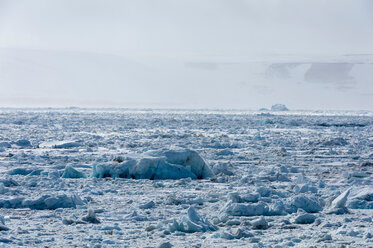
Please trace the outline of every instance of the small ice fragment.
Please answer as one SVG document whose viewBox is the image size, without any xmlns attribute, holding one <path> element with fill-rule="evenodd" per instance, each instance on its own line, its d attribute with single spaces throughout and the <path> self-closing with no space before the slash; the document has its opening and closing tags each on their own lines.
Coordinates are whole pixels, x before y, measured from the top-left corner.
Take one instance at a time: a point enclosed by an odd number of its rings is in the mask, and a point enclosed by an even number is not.
<svg viewBox="0 0 373 248">
<path fill-rule="evenodd" d="M 251 226 L 252 225 L 254 229 L 267 229 L 268 227 L 268 223 L 262 215 L 260 218 L 255 220 L 251 222 Z"/>
<path fill-rule="evenodd" d="M 172 244 L 169 242 L 165 242 L 161 244 L 157 247 L 160 248 L 172 248 Z"/>
<path fill-rule="evenodd" d="M 9 229 L 9 228 L 5 226 L 5 221 L 3 216 L 0 216 L 0 231 L 8 231 Z"/>
<path fill-rule="evenodd" d="M 231 201 L 223 208 L 223 212 L 224 212 L 229 215 L 236 216 L 252 216 L 265 215 L 269 215 L 269 209 L 268 205 L 262 202 L 249 204 L 237 203 L 232 203 Z"/>
<path fill-rule="evenodd" d="M 294 197 L 291 203 L 291 205 L 297 208 L 297 209 L 300 208 L 304 210 L 309 213 L 316 213 L 322 210 L 322 207 L 316 198 L 314 197 L 304 195 L 300 195 Z"/>
<path fill-rule="evenodd" d="M 73 168 L 72 166 L 68 165 L 65 169 L 61 177 L 64 178 L 83 178 L 86 176 L 83 173 Z"/>
<path fill-rule="evenodd" d="M 86 222 L 96 224 L 100 223 L 100 221 L 96 216 L 96 215 L 93 209 L 89 209 L 88 212 L 87 216 L 86 216 L 81 219 Z"/>
<path fill-rule="evenodd" d="M 331 241 L 332 240 L 332 236 L 330 234 L 326 234 L 322 236 L 318 241 L 318 242 L 327 241 Z"/>
<path fill-rule="evenodd" d="M 138 206 L 140 207 L 138 208 L 143 209 L 149 209 L 155 207 L 155 203 L 152 201 L 150 201 L 144 204 Z"/>
<path fill-rule="evenodd" d="M 0 142 L 0 148 L 11 148 L 11 144 L 8 142 Z"/>
<path fill-rule="evenodd" d="M 178 231 L 182 232 L 191 233 L 198 232 L 215 231 L 219 229 L 208 221 L 207 218 L 202 218 L 197 212 L 193 206 L 192 206 L 190 207 L 189 207 L 187 216 L 185 216 L 178 222 L 177 220 L 173 220 L 173 223 L 168 226 L 169 231 L 172 232 Z"/>
<path fill-rule="evenodd" d="M 316 216 L 312 214 L 306 213 L 302 213 L 300 214 L 295 218 L 294 222 L 297 224 L 310 224 L 314 222 L 316 218 Z"/>
<path fill-rule="evenodd" d="M 29 140 L 23 139 L 19 139 L 21 140 L 17 140 L 14 144 L 20 147 L 31 147 L 31 144 Z"/>
<path fill-rule="evenodd" d="M 150 225 L 146 227 L 145 230 L 145 231 L 150 232 L 158 228 L 154 225 Z"/>
<path fill-rule="evenodd" d="M 146 221 L 149 219 L 145 216 L 140 215 L 135 211 L 131 212 L 133 213 L 127 215 L 126 217 L 125 215 L 125 219 L 129 220 L 133 221 L 131 220 L 140 221 Z"/>
<path fill-rule="evenodd" d="M 341 214 L 347 213 L 349 212 L 345 205 L 346 205 L 347 200 L 350 193 L 350 189 L 347 189 L 346 191 L 341 194 L 336 198 L 332 201 L 330 208 L 328 212 L 328 213 Z"/>
</svg>

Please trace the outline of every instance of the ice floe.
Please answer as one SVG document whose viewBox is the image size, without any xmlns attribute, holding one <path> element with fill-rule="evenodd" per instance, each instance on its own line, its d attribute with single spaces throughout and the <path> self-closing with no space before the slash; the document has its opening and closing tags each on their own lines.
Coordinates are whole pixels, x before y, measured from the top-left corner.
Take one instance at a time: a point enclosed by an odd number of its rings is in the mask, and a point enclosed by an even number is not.
<svg viewBox="0 0 373 248">
<path fill-rule="evenodd" d="M 105 177 L 114 177 L 140 179 L 176 179 L 185 178 L 200 179 L 212 177 L 214 174 L 211 169 L 199 155 L 197 152 L 190 150 L 169 150 L 171 151 L 166 151 L 147 153 L 156 157 L 145 157 L 139 158 L 127 157 L 122 163 L 110 164 L 94 164 L 93 169 L 92 176 L 100 178 Z"/>
</svg>

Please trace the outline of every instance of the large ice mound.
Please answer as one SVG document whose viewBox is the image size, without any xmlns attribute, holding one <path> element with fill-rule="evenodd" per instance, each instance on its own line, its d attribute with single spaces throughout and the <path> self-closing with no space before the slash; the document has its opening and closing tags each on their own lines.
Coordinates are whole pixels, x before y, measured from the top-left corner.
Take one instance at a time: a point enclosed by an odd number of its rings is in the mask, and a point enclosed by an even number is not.
<svg viewBox="0 0 373 248">
<path fill-rule="evenodd" d="M 202 179 L 212 177 L 214 174 L 210 168 L 196 151 L 186 149 L 182 150 L 176 150 L 156 151 L 147 153 L 145 156 L 137 157 L 127 157 L 120 163 L 115 162 L 113 163 L 102 163 L 93 165 L 93 169 L 92 176 L 97 178 L 112 177 L 140 179 L 178 179 L 183 178 Z"/>
</svg>

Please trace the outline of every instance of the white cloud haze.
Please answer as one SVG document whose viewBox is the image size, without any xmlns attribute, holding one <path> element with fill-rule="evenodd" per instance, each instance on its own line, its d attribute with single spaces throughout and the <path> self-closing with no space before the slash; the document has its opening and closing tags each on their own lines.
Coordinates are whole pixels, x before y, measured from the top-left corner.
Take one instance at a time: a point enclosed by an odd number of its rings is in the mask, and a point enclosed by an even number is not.
<svg viewBox="0 0 373 248">
<path fill-rule="evenodd" d="M 67 106 L 74 105 L 89 106 L 207 108 L 251 108 L 266 107 L 278 102 L 287 104 L 290 108 L 317 109 L 373 109 L 371 102 L 373 91 L 373 55 L 360 55 L 373 53 L 373 3 L 368 0 L 308 0 L 304 1 L 276 0 L 249 1 L 241 0 L 204 0 L 200 1 L 162 0 L 157 1 L 145 0 L 130 1 L 104 0 L 0 0 L 0 106 Z M 272 75 L 268 75 L 268 68 L 277 63 L 282 63 Z M 313 82 L 303 75 L 317 73 Z M 284 73 L 290 74 L 286 78 L 278 76 L 278 68 Z M 348 63 L 352 66 L 334 65 L 329 67 L 329 63 Z M 327 73 L 340 73 L 346 77 L 336 77 Z M 288 68 L 282 64 L 294 64 Z"/>
</svg>

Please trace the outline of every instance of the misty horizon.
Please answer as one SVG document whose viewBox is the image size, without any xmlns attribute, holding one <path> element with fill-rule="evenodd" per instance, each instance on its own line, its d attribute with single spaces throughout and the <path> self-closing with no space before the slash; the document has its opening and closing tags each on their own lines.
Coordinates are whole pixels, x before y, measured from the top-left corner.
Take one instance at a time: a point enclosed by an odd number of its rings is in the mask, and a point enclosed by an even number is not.
<svg viewBox="0 0 373 248">
<path fill-rule="evenodd" d="M 6 1 L 0 3 L 0 107 L 64 107 L 68 106 L 93 107 L 211 109 L 258 109 L 279 103 L 287 105 L 291 109 L 373 110 L 371 99 L 373 95 L 373 4 L 369 1 L 270 1 L 161 1 L 112 1 L 105 3 L 101 1 Z"/>
</svg>

